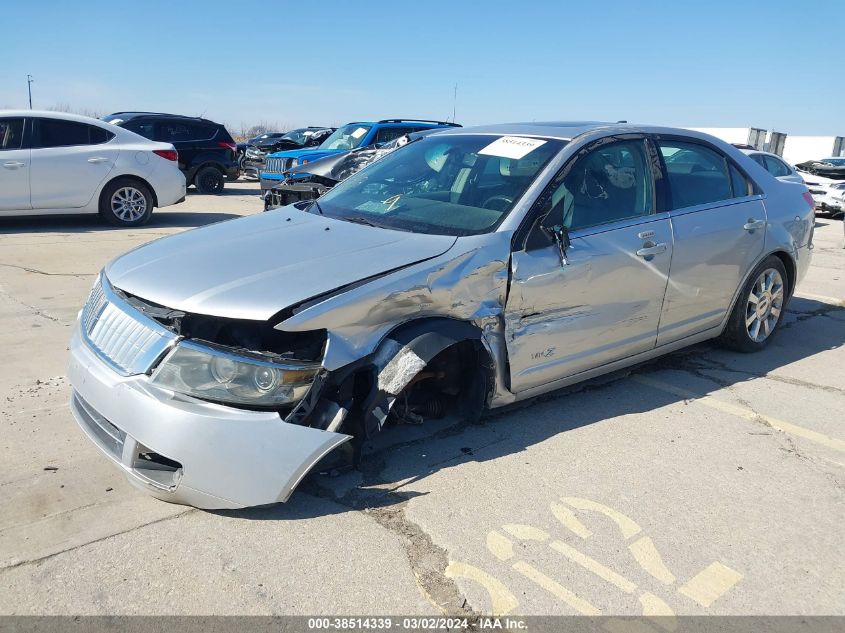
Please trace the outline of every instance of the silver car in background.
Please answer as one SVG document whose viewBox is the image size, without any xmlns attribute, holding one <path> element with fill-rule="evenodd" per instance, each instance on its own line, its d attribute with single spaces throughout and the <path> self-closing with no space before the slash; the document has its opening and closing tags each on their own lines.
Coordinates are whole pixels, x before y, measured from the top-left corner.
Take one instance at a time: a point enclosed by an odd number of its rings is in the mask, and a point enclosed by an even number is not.
<svg viewBox="0 0 845 633">
<path fill-rule="evenodd" d="M 320 198 L 154 241 L 107 264 L 81 313 L 71 346 L 72 411 L 85 433 L 138 486 L 161 499 L 208 508 L 232 508 L 284 501 L 313 466 L 323 459 L 357 462 L 363 442 L 388 424 L 450 413 L 476 419 L 485 408 L 500 407 L 713 338 L 743 352 L 762 349 L 776 331 L 790 297 L 810 264 L 814 220 L 813 203 L 805 185 L 779 181 L 736 148 L 705 134 L 677 129 L 601 123 L 536 123 L 453 129 L 413 142 L 359 171 Z"/>
</svg>

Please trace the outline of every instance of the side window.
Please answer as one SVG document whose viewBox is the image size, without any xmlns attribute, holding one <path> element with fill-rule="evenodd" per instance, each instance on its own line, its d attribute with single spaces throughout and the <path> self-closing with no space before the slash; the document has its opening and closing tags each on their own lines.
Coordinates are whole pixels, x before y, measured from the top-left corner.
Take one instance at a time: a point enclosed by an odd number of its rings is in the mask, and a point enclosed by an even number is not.
<svg viewBox="0 0 845 633">
<path fill-rule="evenodd" d="M 90 144 L 100 144 L 105 143 L 112 139 L 115 135 L 111 132 L 95 126 L 89 126 L 90 128 L 89 132 L 90 136 Z"/>
<path fill-rule="evenodd" d="M 733 197 L 744 197 L 753 193 L 753 188 L 750 181 L 732 164 L 729 165 Z"/>
<path fill-rule="evenodd" d="M 21 149 L 22 145 L 24 122 L 24 118 L 7 118 L 5 119 L 0 119 L 0 151 L 5 150 Z"/>
<path fill-rule="evenodd" d="M 727 159 L 721 154 L 703 145 L 679 141 L 659 140 L 658 145 L 666 166 L 670 195 L 670 210 L 678 209 L 725 200 L 746 195 L 748 193 L 734 193 Z"/>
<path fill-rule="evenodd" d="M 571 231 L 650 214 L 653 208 L 653 194 L 652 177 L 643 141 L 621 141 L 598 147 L 580 157 L 572 164 L 561 172 L 552 184 L 551 195 L 547 203 L 551 210 L 544 221 L 545 226 L 561 224 Z"/>
<path fill-rule="evenodd" d="M 202 124 L 190 124 L 188 127 L 191 138 L 190 140 L 208 140 L 213 139 L 217 131 L 214 127 Z"/>
<path fill-rule="evenodd" d="M 766 168 L 773 176 L 777 177 L 790 175 L 790 171 L 786 165 L 781 161 L 773 157 L 765 156 Z"/>
<path fill-rule="evenodd" d="M 79 122 L 56 119 L 38 119 L 38 140 L 35 147 L 40 148 L 46 148 L 90 145 L 91 141 L 90 137 L 92 126 Z"/>
<path fill-rule="evenodd" d="M 394 140 L 408 133 L 416 130 L 416 128 L 404 127 L 382 127 L 377 132 L 375 143 L 380 144 Z"/>
<path fill-rule="evenodd" d="M 179 142 L 184 142 L 193 140 L 193 136 L 189 128 L 186 124 L 180 122 L 160 121 L 156 123 L 157 129 L 156 140 L 172 143 Z"/>
<path fill-rule="evenodd" d="M 138 121 L 132 120 L 123 125 L 123 127 L 142 136 L 151 140 L 155 139 L 154 124 L 152 121 Z"/>
</svg>

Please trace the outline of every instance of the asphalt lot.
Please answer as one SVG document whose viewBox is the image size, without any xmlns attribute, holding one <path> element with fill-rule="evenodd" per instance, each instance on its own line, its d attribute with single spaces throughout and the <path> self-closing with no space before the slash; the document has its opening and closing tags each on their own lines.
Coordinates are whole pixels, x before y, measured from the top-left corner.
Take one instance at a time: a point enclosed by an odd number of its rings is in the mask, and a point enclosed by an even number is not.
<svg viewBox="0 0 845 633">
<path fill-rule="evenodd" d="M 206 512 L 156 501 L 131 487 L 78 429 L 69 412 L 65 364 L 71 328 L 97 272 L 111 257 L 160 236 L 262 210 L 255 183 L 230 184 L 222 197 L 190 195 L 184 204 L 156 212 L 147 228 L 112 229 L 92 218 L 0 219 L 0 446 L 0 614 L 434 614 L 438 613 L 589 614 L 845 614 L 845 548 L 841 547 L 845 517 L 845 254 L 842 221 L 819 217 L 813 266 L 792 303 L 781 332 L 763 354 L 740 355 L 702 344 L 629 371 L 492 415 L 476 427 L 449 420 L 389 429 L 376 441 L 362 470 L 338 476 L 314 475 L 284 505 L 236 512 Z"/>
</svg>

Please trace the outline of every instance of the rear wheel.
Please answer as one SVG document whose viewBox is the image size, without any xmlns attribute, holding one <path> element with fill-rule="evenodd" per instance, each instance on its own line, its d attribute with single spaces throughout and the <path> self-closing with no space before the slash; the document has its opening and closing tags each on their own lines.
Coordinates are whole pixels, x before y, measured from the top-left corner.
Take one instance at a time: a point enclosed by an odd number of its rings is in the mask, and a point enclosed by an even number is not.
<svg viewBox="0 0 845 633">
<path fill-rule="evenodd" d="M 99 208 L 100 215 L 112 225 L 124 227 L 140 226 L 148 222 L 151 216 L 153 208 L 153 195 L 146 185 L 131 179 L 118 179 L 106 186 L 101 196 Z"/>
<path fill-rule="evenodd" d="M 211 166 L 207 166 L 198 171 L 194 179 L 194 183 L 198 192 L 204 194 L 221 194 L 224 188 L 224 174 L 218 169 Z"/>
<path fill-rule="evenodd" d="M 721 340 L 727 347 L 744 352 L 758 351 L 767 345 L 781 321 L 789 295 L 788 278 L 782 262 L 778 257 L 771 256 L 759 265 L 753 272 L 743 289 L 732 312 Z"/>
</svg>

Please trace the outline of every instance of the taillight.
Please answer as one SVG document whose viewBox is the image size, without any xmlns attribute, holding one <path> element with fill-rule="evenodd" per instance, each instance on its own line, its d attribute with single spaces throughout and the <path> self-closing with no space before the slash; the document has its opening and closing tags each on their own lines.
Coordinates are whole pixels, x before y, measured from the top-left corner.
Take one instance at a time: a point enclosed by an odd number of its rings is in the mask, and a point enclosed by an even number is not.
<svg viewBox="0 0 845 633">
<path fill-rule="evenodd" d="M 804 200 L 808 203 L 811 208 L 815 208 L 815 202 L 810 192 L 808 191 L 807 191 L 803 193 Z"/>
<path fill-rule="evenodd" d="M 175 150 L 153 150 L 153 153 L 167 160 L 172 161 L 178 161 L 178 152 Z"/>
<path fill-rule="evenodd" d="M 218 146 L 223 148 L 227 148 L 233 150 L 233 151 L 237 149 L 237 144 L 233 142 L 222 141 L 218 141 Z"/>
</svg>

